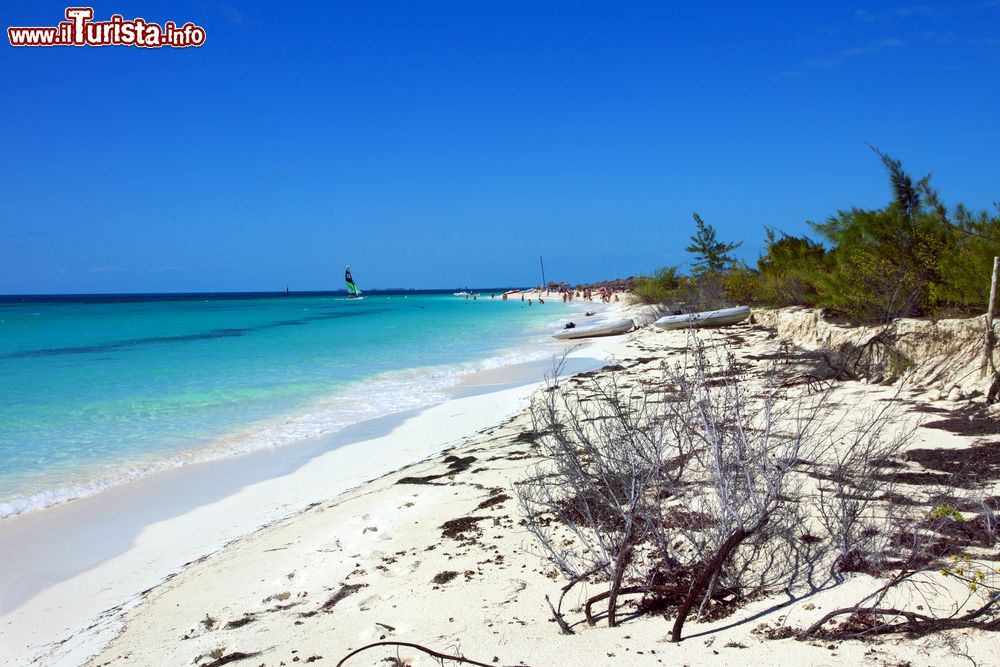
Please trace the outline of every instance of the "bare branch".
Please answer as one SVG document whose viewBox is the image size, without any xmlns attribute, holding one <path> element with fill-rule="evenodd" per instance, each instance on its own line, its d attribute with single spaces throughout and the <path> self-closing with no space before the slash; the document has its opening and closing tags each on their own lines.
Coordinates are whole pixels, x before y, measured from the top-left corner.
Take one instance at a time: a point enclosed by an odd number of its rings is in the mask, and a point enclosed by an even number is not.
<svg viewBox="0 0 1000 667">
<path fill-rule="evenodd" d="M 450 655 L 438 652 L 424 646 L 415 643 L 396 641 L 380 641 L 362 647 L 353 651 L 344 657 L 337 663 L 336 667 L 341 667 L 352 657 L 370 649 L 381 646 L 390 646 L 411 648 L 420 651 L 438 659 L 473 665 L 480 667 L 494 667 L 494 665 L 483 663 L 461 656 Z"/>
</svg>

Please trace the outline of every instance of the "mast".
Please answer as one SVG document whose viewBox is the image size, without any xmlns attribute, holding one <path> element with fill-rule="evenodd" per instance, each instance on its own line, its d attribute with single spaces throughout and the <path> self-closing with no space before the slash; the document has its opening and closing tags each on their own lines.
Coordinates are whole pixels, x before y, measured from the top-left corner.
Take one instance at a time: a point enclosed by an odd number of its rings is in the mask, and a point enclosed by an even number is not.
<svg viewBox="0 0 1000 667">
<path fill-rule="evenodd" d="M 541 286 L 542 290 L 544 290 L 546 286 L 545 276 L 544 271 L 544 264 L 542 256 L 539 257 L 540 261 L 542 281 L 542 285 Z"/>
</svg>

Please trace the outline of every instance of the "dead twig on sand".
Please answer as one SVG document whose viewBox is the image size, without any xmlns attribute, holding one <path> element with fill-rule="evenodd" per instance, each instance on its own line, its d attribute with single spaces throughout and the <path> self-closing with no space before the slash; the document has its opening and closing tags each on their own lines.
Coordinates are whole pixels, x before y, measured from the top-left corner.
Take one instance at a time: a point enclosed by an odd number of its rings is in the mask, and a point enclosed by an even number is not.
<svg viewBox="0 0 1000 667">
<path fill-rule="evenodd" d="M 209 663 L 205 663 L 198 667 L 220 667 L 227 664 L 256 657 L 260 655 L 260 652 L 245 653 L 245 652 L 236 651 L 228 654 L 223 655 Z"/>
<path fill-rule="evenodd" d="M 934 537 L 951 519 L 943 516 L 914 528 L 911 537 L 914 543 L 910 554 L 897 573 L 884 584 L 853 605 L 833 610 L 802 631 L 799 638 L 806 639 L 819 636 L 835 639 L 850 639 L 903 632 L 913 635 L 925 635 L 954 629 L 975 628 L 983 630 L 1000 630 L 1000 588 L 996 583 L 997 570 L 992 566 L 953 554 L 949 564 L 939 565 L 935 557 L 936 541 Z M 952 612 L 947 615 L 934 615 L 932 606 L 925 603 L 913 609 L 907 608 L 906 598 L 897 595 L 893 602 L 890 596 L 908 586 L 919 593 L 922 600 L 927 598 L 926 591 L 941 587 L 938 575 L 955 580 L 966 588 L 967 598 L 963 601 L 953 600 Z M 837 626 L 828 629 L 827 624 L 841 616 L 848 617 Z M 980 596 L 980 604 L 970 609 L 966 605 L 975 596 Z"/>
<path fill-rule="evenodd" d="M 553 615 L 563 634 L 571 635 L 575 633 L 565 620 L 561 610 L 563 601 L 567 593 L 577 584 L 605 568 L 607 563 L 601 562 L 591 569 L 572 578 L 570 582 L 563 586 L 557 605 L 553 606 L 547 594 L 545 597 Z"/>
<path fill-rule="evenodd" d="M 353 651 L 344 657 L 337 663 L 336 667 L 341 667 L 352 657 L 370 649 L 383 646 L 405 647 L 420 651 L 438 659 L 473 665 L 480 667 L 496 667 L 493 665 L 480 662 L 461 656 L 450 655 L 438 652 L 429 648 L 415 643 L 396 641 L 380 641 L 362 647 Z"/>
</svg>

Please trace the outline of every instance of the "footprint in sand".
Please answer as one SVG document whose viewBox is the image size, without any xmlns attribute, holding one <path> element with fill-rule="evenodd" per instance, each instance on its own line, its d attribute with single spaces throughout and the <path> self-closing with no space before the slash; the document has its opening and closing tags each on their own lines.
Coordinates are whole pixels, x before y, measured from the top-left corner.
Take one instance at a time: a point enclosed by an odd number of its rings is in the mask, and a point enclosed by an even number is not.
<svg viewBox="0 0 1000 667">
<path fill-rule="evenodd" d="M 373 607 L 377 606 L 382 599 L 379 595 L 375 594 L 359 599 L 358 606 L 359 611 L 369 611 Z"/>
</svg>

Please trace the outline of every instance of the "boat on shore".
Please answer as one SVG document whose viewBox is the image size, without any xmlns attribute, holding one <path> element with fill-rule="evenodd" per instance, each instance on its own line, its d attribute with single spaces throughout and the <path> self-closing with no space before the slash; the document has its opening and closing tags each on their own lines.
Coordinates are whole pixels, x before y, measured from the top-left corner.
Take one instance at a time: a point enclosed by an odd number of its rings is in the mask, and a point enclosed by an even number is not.
<svg viewBox="0 0 1000 667">
<path fill-rule="evenodd" d="M 577 327 L 571 323 L 564 329 L 552 336 L 560 340 L 568 340 L 593 337 L 598 337 L 616 335 L 627 333 L 634 328 L 634 322 L 630 319 L 621 319 L 584 327 Z"/>
<path fill-rule="evenodd" d="M 716 310 L 665 316 L 653 322 L 657 328 L 665 330 L 685 329 L 689 327 L 698 328 L 706 328 L 727 326 L 741 322 L 749 317 L 751 310 L 747 305 Z"/>
</svg>

